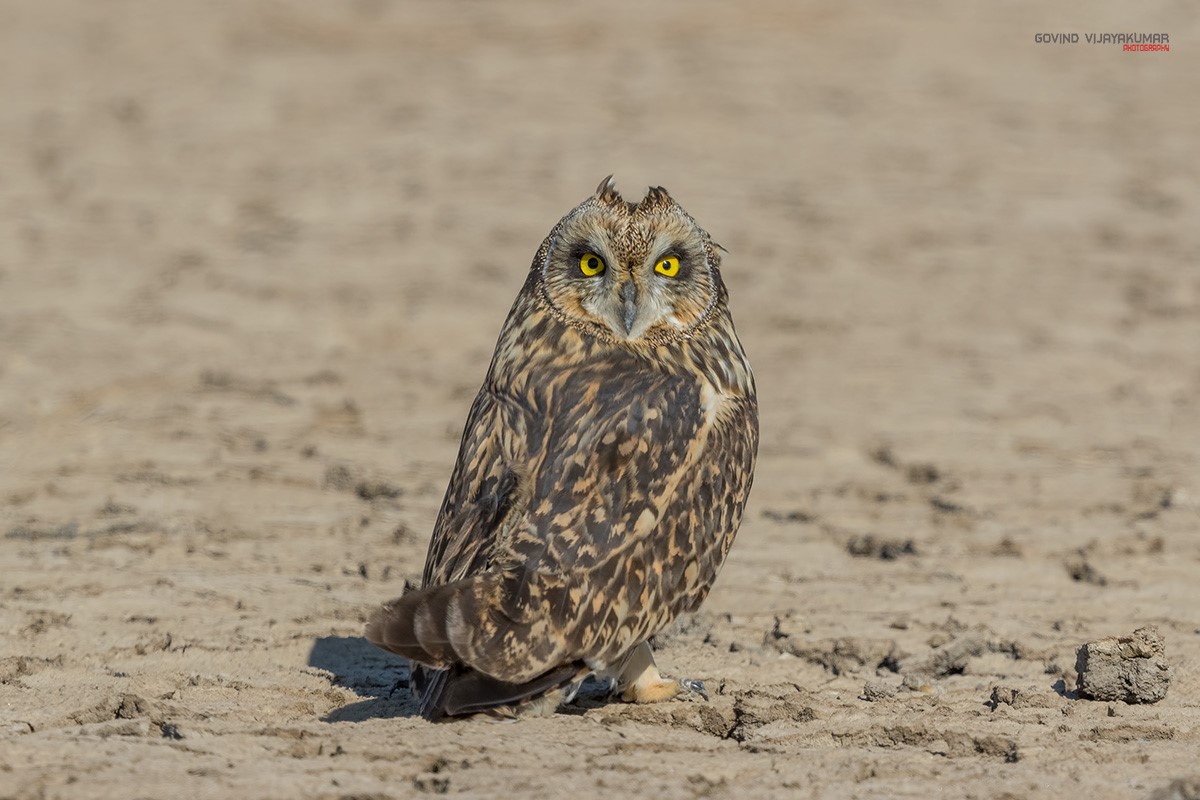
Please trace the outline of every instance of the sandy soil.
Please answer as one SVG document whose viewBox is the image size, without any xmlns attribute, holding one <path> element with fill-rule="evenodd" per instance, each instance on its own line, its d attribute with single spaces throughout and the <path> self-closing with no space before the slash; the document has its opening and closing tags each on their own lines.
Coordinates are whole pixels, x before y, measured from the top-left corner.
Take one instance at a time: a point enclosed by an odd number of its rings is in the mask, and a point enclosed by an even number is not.
<svg viewBox="0 0 1200 800">
<path fill-rule="evenodd" d="M 0 63 L 0 798 L 402 798 L 425 792 L 470 796 L 845 797 L 1198 797 L 1173 781 L 1200 777 L 1200 186 L 1199 22 L 1187 3 L 1010 3 L 969 14 L 960 3 L 801 3 L 623 2 L 570 10 L 546 4 L 273 3 L 58 0 L 3 4 Z M 704 612 L 657 642 L 665 669 L 708 680 L 713 701 L 638 707 L 589 700 L 548 720 L 432 726 L 413 717 L 402 664 L 359 639 L 366 613 L 417 575 L 467 410 L 506 310 L 545 231 L 610 171 L 629 194 L 662 183 L 725 245 L 735 317 L 760 379 L 764 443 L 748 520 Z M 1093 702 L 1074 697 L 1077 645 L 1157 624 L 1175 672 L 1168 697 L 1155 705 Z M 1173 53 L 1122 53 L 1120 47 L 1035 45 L 1035 32 L 1168 31 Z"/>
</svg>

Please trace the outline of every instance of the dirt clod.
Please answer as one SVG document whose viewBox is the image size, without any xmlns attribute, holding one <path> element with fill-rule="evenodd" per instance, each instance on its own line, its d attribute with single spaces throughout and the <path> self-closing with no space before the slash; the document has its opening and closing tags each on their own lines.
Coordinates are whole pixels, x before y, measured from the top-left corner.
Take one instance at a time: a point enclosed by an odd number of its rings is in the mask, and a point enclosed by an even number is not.
<svg viewBox="0 0 1200 800">
<path fill-rule="evenodd" d="M 800 637 L 768 634 L 765 645 L 821 666 L 836 675 L 868 669 L 889 668 L 897 662 L 901 655 L 894 640 L 875 640 L 855 637 L 810 641 Z"/>
<path fill-rule="evenodd" d="M 1108 585 L 1108 580 L 1091 562 L 1085 553 L 1079 552 L 1068 557 L 1064 562 L 1064 566 L 1071 579 L 1077 582 L 1087 583 L 1099 586 L 1104 586 Z"/>
<path fill-rule="evenodd" d="M 924 654 L 916 654 L 901 661 L 897 667 L 903 674 L 924 673 L 936 678 L 965 673 L 971 659 L 990 653 L 996 653 L 1019 659 L 1022 654 L 1020 646 L 1016 642 L 989 635 L 985 630 L 974 630 L 953 636 L 939 634 L 937 638 L 930 641 L 932 650 Z"/>
<path fill-rule="evenodd" d="M 816 712 L 807 702 L 806 696 L 791 687 L 765 687 L 764 690 L 751 690 L 738 692 L 733 704 L 734 722 L 726 736 L 737 741 L 746 741 L 756 729 L 775 723 L 806 723 L 818 718 Z"/>
<path fill-rule="evenodd" d="M 380 498 L 393 499 L 400 497 L 402 493 L 401 488 L 382 480 L 364 480 L 357 483 L 354 488 L 355 493 L 362 499 L 370 501 Z"/>
<path fill-rule="evenodd" d="M 1011 706 L 1013 706 L 1016 700 L 1019 695 L 1019 691 L 1010 687 L 997 685 L 992 687 L 990 701 L 990 705 L 993 710 L 997 709 L 1001 704 Z"/>
<path fill-rule="evenodd" d="M 867 701 L 872 702 L 889 699 L 893 697 L 897 694 L 897 688 L 893 686 L 879 682 L 868 681 L 864 685 L 861 698 Z"/>
<path fill-rule="evenodd" d="M 883 538 L 870 534 L 852 537 L 847 543 L 847 552 L 853 556 L 863 558 L 877 558 L 883 560 L 895 560 L 903 556 L 916 555 L 917 550 L 912 539 L 891 539 Z"/>
<path fill-rule="evenodd" d="M 1118 700 L 1133 704 L 1158 702 L 1166 696 L 1172 672 L 1165 656 L 1165 641 L 1156 626 L 1147 626 L 1134 631 L 1131 636 L 1109 637 L 1083 644 L 1077 651 L 1077 691 L 1081 697 L 1105 701 Z"/>
</svg>

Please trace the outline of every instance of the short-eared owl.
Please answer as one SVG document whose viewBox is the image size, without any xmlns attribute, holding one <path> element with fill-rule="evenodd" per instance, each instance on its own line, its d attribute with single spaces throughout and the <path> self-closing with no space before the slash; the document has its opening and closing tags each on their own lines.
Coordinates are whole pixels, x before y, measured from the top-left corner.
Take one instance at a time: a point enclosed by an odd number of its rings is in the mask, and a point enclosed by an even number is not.
<svg viewBox="0 0 1200 800">
<path fill-rule="evenodd" d="M 639 203 L 624 202 L 609 179 L 556 225 L 542 244 L 499 337 L 489 371 L 469 414 L 458 457 L 430 543 L 422 586 L 381 607 L 365 630 L 370 642 L 414 661 L 412 685 L 424 717 L 553 711 L 591 674 L 611 681 L 625 700 L 653 703 L 686 692 L 704 694 L 703 683 L 660 676 L 647 639 L 704 600 L 733 542 L 752 481 L 758 442 L 757 402 L 753 375 L 731 320 L 717 246 L 663 188 L 652 188 Z"/>
</svg>

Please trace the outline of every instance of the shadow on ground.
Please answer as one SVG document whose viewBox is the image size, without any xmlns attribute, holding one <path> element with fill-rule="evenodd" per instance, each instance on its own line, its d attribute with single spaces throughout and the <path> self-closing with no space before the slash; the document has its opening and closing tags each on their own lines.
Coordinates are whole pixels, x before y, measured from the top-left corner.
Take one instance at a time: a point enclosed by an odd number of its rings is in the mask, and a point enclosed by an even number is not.
<svg viewBox="0 0 1200 800">
<path fill-rule="evenodd" d="M 361 722 L 369 719 L 419 716 L 418 705 L 409 688 L 410 668 L 406 660 L 375 647 L 362 637 L 329 636 L 315 639 L 307 665 L 332 673 L 333 684 L 350 689 L 365 699 L 336 709 L 321 719 L 326 722 Z M 589 677 L 584 683 L 573 702 L 560 708 L 558 713 L 576 716 L 607 705 L 613 701 L 608 684 Z"/>
<path fill-rule="evenodd" d="M 321 719 L 327 722 L 359 722 L 374 718 L 412 717 L 418 714 L 417 705 L 409 690 L 410 668 L 405 660 L 379 649 L 361 637 L 326 636 L 316 639 L 308 658 L 308 665 L 332 673 L 334 684 L 350 689 L 365 699 L 336 709 Z"/>
</svg>

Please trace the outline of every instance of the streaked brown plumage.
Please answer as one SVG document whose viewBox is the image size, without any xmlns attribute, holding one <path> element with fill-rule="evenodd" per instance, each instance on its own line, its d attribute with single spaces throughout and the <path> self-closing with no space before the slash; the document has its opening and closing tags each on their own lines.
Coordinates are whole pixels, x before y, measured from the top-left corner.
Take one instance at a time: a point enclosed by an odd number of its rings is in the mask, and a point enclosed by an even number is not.
<svg viewBox="0 0 1200 800">
<path fill-rule="evenodd" d="M 703 688 L 702 684 L 661 678 L 646 641 L 681 613 L 695 610 L 706 596 L 733 542 L 751 484 L 759 438 L 754 379 L 731 320 L 716 247 L 706 232 L 659 187 L 637 204 L 625 202 L 607 178 L 594 194 L 562 219 L 542 244 L 499 338 L 487 378 L 469 413 L 457 462 L 430 542 L 422 587 L 383 606 L 366 628 L 369 641 L 414 661 L 413 686 L 425 717 L 554 710 L 590 673 L 613 679 L 626 700 L 652 701 Z"/>
</svg>

